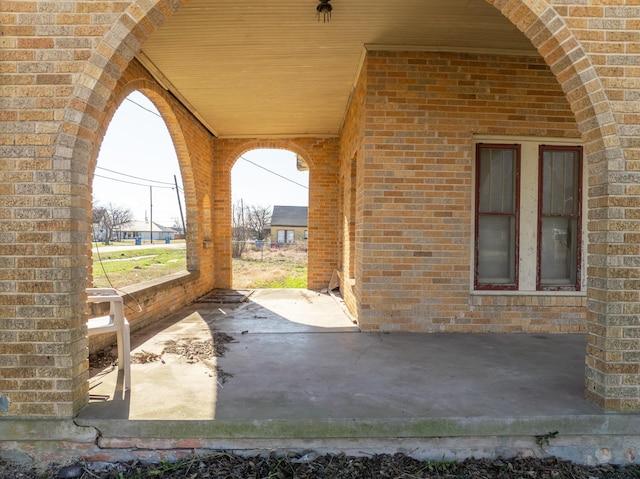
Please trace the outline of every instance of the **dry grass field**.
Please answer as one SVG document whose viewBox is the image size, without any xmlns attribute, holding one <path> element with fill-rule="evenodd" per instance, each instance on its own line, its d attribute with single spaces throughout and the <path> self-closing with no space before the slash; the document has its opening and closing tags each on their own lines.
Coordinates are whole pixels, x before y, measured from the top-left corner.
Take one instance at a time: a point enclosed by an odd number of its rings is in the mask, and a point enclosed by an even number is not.
<svg viewBox="0 0 640 479">
<path fill-rule="evenodd" d="M 233 258 L 233 288 L 238 289 L 267 288 L 307 288 L 307 244 L 300 244 L 271 248 L 267 243 L 262 249 L 258 249 L 252 244 L 247 246 L 242 258 Z M 186 249 L 177 249 L 155 248 L 151 245 L 133 249 L 94 253 L 93 258 L 93 286 L 98 287 L 112 286 L 119 288 L 155 279 L 165 275 L 184 270 L 186 266 Z"/>
<path fill-rule="evenodd" d="M 306 244 L 296 244 L 273 249 L 266 244 L 261 250 L 253 246 L 249 246 L 241 258 L 233 258 L 233 289 L 267 288 L 307 288 L 307 251 Z"/>
</svg>

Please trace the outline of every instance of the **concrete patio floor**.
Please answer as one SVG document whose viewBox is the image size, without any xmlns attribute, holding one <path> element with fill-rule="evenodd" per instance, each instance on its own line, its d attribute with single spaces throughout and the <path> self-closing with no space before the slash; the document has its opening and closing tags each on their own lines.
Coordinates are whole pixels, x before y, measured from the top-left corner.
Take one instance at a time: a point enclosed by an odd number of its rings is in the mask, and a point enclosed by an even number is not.
<svg viewBox="0 0 640 479">
<path fill-rule="evenodd" d="M 545 434 L 560 431 L 553 454 L 584 462 L 594 461 L 598 454 L 624 456 L 622 437 L 632 437 L 637 446 L 640 415 L 606 415 L 583 398 L 586 338 L 582 335 L 385 334 L 360 332 L 336 297 L 307 290 L 257 290 L 242 303 L 197 302 L 132 336 L 132 354 L 157 353 L 163 360 L 142 364 L 132 364 L 132 391 L 122 392 L 122 374 L 115 370 L 98 372 L 90 378 L 91 395 L 103 397 L 91 401 L 76 418 L 76 424 L 98 428 L 106 445 L 121 438 L 206 438 L 218 447 L 253 448 L 288 447 L 303 440 L 307 447 L 345 449 L 350 438 L 352 447 L 363 449 L 369 440 L 379 439 L 369 450 L 393 444 L 392 450 L 423 447 L 424 452 L 452 456 L 446 451 L 476 451 L 474 455 L 492 455 L 497 450 L 511 451 L 532 450 Z M 224 356 L 196 362 L 164 351 L 172 342 L 210 340 L 216 332 L 232 336 Z M 442 443 L 443 438 L 458 438 L 456 447 Z M 427 438 L 438 438 L 439 444 L 428 443 Z"/>
</svg>

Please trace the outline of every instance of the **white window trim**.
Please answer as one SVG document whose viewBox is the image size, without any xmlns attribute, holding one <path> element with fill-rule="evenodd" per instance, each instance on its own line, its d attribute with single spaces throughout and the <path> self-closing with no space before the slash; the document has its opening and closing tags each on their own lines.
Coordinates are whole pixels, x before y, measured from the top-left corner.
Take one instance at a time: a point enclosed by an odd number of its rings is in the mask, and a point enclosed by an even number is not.
<svg viewBox="0 0 640 479">
<path fill-rule="evenodd" d="M 580 291 L 536 291 L 537 242 L 538 186 L 539 144 L 550 145 L 581 146 L 582 140 L 575 138 L 540 137 L 495 135 L 473 135 L 473 145 L 472 178 L 476 177 L 476 163 L 475 158 L 476 144 L 481 143 L 504 144 L 521 144 L 520 187 L 519 261 L 518 269 L 519 283 L 519 290 L 474 290 L 475 261 L 474 240 L 470 241 L 470 290 L 473 295 L 523 295 L 586 296 L 586 256 L 588 236 L 586 232 L 587 204 L 587 161 L 583 158 L 582 166 L 583 170 L 582 221 L 581 270 Z M 476 206 L 475 201 L 475 191 L 476 185 L 474 180 L 473 187 L 471 214 L 471 222 L 475 231 L 476 226 L 474 216 Z M 537 180 L 531 182 L 531 177 Z"/>
</svg>

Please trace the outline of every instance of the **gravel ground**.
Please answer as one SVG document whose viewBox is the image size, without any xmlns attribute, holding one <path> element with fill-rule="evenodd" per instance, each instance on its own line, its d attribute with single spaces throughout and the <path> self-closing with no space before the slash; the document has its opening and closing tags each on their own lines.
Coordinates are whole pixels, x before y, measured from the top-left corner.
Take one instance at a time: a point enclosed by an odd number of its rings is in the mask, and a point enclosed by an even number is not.
<svg viewBox="0 0 640 479">
<path fill-rule="evenodd" d="M 464 478 L 479 479 L 497 478 L 502 479 L 640 479 L 640 465 L 620 467 L 611 465 L 585 466 L 555 459 L 520 458 L 489 460 L 468 459 L 462 462 L 447 462 L 419 461 L 402 454 L 353 457 L 340 454 L 317 456 L 312 453 L 303 456 L 277 457 L 242 457 L 222 452 L 205 457 L 195 457 L 175 463 L 166 462 L 158 464 L 146 465 L 140 463 L 120 464 L 100 463 L 67 465 L 62 467 L 52 464 L 31 467 L 0 462 L 0 478 L 40 479 L 78 478 L 85 479 L 105 478 L 122 479 L 128 478 L 241 479 L 317 479 L 414 478 L 460 479 Z"/>
</svg>

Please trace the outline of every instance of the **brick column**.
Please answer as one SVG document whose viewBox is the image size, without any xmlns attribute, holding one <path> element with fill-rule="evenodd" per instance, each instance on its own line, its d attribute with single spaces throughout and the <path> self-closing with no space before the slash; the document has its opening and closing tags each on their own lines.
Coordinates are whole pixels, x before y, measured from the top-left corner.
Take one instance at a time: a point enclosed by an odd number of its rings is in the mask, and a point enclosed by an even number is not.
<svg viewBox="0 0 640 479">
<path fill-rule="evenodd" d="M 88 372 L 85 305 L 90 246 L 91 173 L 100 140 L 97 130 L 105 118 L 105 107 L 117 79 L 145 38 L 180 5 L 176 0 L 160 0 L 156 2 L 108 2 L 12 1 L 2 2 L 1 30 L 3 107 L 0 117 L 2 123 L 0 189 L 2 202 L 0 238 L 0 319 L 0 416 L 71 418 L 88 399 Z M 144 28 L 136 28 L 136 22 L 144 23 Z M 130 7 L 130 15 L 122 15 Z"/>
<path fill-rule="evenodd" d="M 328 286 L 332 273 L 339 265 L 339 243 L 340 239 L 339 226 L 339 172 L 338 139 L 321 139 L 306 147 L 313 159 L 313 164 L 310 169 L 309 184 L 309 197 L 308 288 L 318 290 Z"/>
<path fill-rule="evenodd" d="M 231 165 L 225 161 L 214 161 L 212 202 L 213 230 L 214 284 L 216 288 L 232 288 L 232 215 L 231 190 Z"/>
<path fill-rule="evenodd" d="M 591 172 L 589 190 L 588 296 L 588 345 L 586 363 L 586 397 L 596 405 L 607 411 L 640 411 L 640 213 L 640 175 L 638 171 L 638 161 L 624 159 L 638 157 L 637 149 L 629 148 L 638 139 L 621 137 L 618 141 L 624 148 L 602 148 L 604 144 L 589 145 L 592 153 L 587 155 Z"/>
<path fill-rule="evenodd" d="M 537 3 L 531 12 L 526 8 L 515 9 L 507 1 L 497 1 L 493 4 L 526 35 L 544 58 L 560 83 L 576 117 L 584 141 L 588 173 L 585 186 L 588 196 L 588 251 L 587 264 L 588 286 L 588 342 L 586 364 L 586 397 L 603 409 L 613 411 L 640 411 L 640 272 L 640 226 L 638 210 L 640 203 L 640 146 L 638 142 L 640 105 L 637 101 L 637 89 L 640 73 L 637 67 L 639 32 L 638 7 L 634 5 L 611 6 L 606 4 L 574 5 Z"/>
<path fill-rule="evenodd" d="M 589 199 L 595 207 L 591 209 L 589 259 L 588 346 L 586 364 L 586 397 L 604 410 L 617 411 L 640 411 L 640 233 L 638 229 L 639 222 L 635 219 L 640 203 L 640 177 L 632 184 L 614 184 L 602 185 L 602 190 L 619 191 L 622 195 L 605 195 Z M 617 176 L 634 176 L 639 174 L 604 174 L 611 179 Z"/>
</svg>

